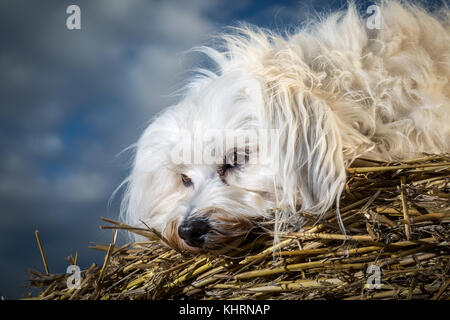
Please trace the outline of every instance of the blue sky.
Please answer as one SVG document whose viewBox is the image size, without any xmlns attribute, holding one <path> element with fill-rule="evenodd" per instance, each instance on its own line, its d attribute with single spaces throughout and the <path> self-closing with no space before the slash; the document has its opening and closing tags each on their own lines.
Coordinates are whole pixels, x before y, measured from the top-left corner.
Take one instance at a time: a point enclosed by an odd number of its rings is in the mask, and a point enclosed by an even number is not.
<svg viewBox="0 0 450 320">
<path fill-rule="evenodd" d="M 112 193 L 129 172 L 130 154 L 117 155 L 125 148 L 135 142 L 154 114 L 177 101 L 177 97 L 171 94 L 183 85 L 190 74 L 187 70 L 203 63 L 202 58 L 185 52 L 192 47 L 207 43 L 210 36 L 242 21 L 281 31 L 294 28 L 315 11 L 324 12 L 344 6 L 345 1 L 336 0 L 276 1 L 166 0 L 144 1 L 140 0 L 48 1 L 3 0 L 0 4 L 0 35 L 2 42 L 0 53 L 0 147 L 2 151 L 0 161 L 0 294 L 7 299 L 17 298 L 28 291 L 24 289 L 27 269 L 44 270 L 34 236 L 34 230 L 39 229 L 51 272 L 64 273 L 68 264 L 64 258 L 78 251 L 80 268 L 88 268 L 93 262 L 102 263 L 103 253 L 88 249 L 89 242 L 109 242 L 112 232 L 99 230 L 101 216 L 117 218 L 120 194 L 108 208 L 108 201 Z M 77 4 L 81 9 L 81 30 L 67 30 L 66 25 L 66 8 L 71 4 Z M 356 1 L 362 8 L 367 7 L 367 1 Z"/>
</svg>

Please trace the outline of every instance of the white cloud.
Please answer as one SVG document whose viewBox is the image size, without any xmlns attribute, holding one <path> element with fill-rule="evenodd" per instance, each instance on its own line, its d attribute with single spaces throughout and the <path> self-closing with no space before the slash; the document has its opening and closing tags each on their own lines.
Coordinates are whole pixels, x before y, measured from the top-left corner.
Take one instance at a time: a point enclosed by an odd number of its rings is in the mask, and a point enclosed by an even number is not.
<svg viewBox="0 0 450 320">
<path fill-rule="evenodd" d="M 108 196 L 111 192 L 111 188 L 110 181 L 104 176 L 97 173 L 85 171 L 80 171 L 78 172 L 72 172 L 66 175 L 60 176 L 53 181 L 51 185 L 52 196 L 53 196 L 59 199 L 63 199 L 68 202 L 72 202 L 80 205 L 91 202 L 101 201 L 108 198 Z"/>
<path fill-rule="evenodd" d="M 130 62 L 127 74 L 127 91 L 129 101 L 139 107 L 137 111 L 148 117 L 163 108 L 176 101 L 169 96 L 183 85 L 183 79 L 186 75 L 185 71 L 187 67 L 183 56 L 186 51 L 205 42 L 209 35 L 217 30 L 213 23 L 206 16 L 204 11 L 212 6 L 212 1 L 207 7 L 205 2 L 196 1 L 190 6 L 181 5 L 177 2 L 161 2 L 157 8 L 148 8 L 155 11 L 154 19 L 148 22 L 147 28 L 157 37 L 151 37 L 149 42 L 137 51 L 135 59 Z"/>
<path fill-rule="evenodd" d="M 29 147 L 35 154 L 45 156 L 53 156 L 63 151 L 64 147 L 60 137 L 54 134 L 46 134 L 41 136 L 36 137 L 32 137 L 29 142 L 30 146 Z"/>
</svg>

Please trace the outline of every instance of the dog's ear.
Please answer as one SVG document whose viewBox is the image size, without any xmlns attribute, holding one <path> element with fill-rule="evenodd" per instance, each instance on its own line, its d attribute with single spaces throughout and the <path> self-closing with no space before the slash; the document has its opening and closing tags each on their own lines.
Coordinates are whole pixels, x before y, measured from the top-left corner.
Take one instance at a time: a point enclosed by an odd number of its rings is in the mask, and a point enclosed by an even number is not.
<svg viewBox="0 0 450 320">
<path fill-rule="evenodd" d="M 269 119 L 273 126 L 278 129 L 278 152 L 274 156 L 274 160 L 278 181 L 282 188 L 284 194 L 280 198 L 282 207 L 288 208 L 290 212 L 295 212 L 299 208 L 317 214 L 320 218 L 333 204 L 337 202 L 344 187 L 346 178 L 341 139 L 338 121 L 328 103 L 323 99 L 315 95 L 310 91 L 306 91 L 291 87 L 271 94 L 271 100 L 266 106 L 266 111 Z"/>
<path fill-rule="evenodd" d="M 171 165 L 171 153 L 174 143 L 179 138 L 179 130 L 176 119 L 176 108 L 172 107 L 162 114 L 155 117 L 152 122 L 145 130 L 133 148 L 134 154 L 131 174 L 126 179 L 121 186 L 125 187 L 124 193 L 121 205 L 121 220 L 133 226 L 142 226 L 142 221 L 146 221 L 158 212 L 158 207 L 162 203 L 161 199 L 172 192 L 176 185 L 176 181 L 170 178 L 175 175 Z"/>
</svg>

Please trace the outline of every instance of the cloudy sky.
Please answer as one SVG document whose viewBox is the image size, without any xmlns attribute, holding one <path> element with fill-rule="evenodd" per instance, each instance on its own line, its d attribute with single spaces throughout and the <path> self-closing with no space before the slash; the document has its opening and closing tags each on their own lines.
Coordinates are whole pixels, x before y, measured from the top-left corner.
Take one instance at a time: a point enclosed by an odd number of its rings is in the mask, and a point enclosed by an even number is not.
<svg viewBox="0 0 450 320">
<path fill-rule="evenodd" d="M 120 152 L 134 142 L 156 112 L 178 100 L 172 93 L 181 87 L 190 75 L 189 70 L 203 63 L 202 57 L 185 53 L 190 48 L 207 43 L 210 36 L 242 21 L 277 30 L 292 29 L 315 10 L 321 12 L 342 7 L 344 0 L 262 1 L 197 0 L 181 1 L 156 0 L 152 1 L 133 0 L 44 1 L 1 0 L 0 5 L 0 102 L 0 209 L 0 295 L 8 299 L 17 298 L 28 291 L 24 287 L 28 268 L 44 271 L 33 231 L 39 229 L 51 272 L 64 273 L 68 264 L 64 258 L 78 251 L 80 268 L 88 268 L 92 262 L 102 263 L 104 254 L 87 248 L 90 242 L 109 242 L 112 233 L 99 230 L 101 216 L 116 218 L 120 194 L 108 208 L 108 200 L 114 190 L 129 172 L 129 154 Z M 81 30 L 66 29 L 67 7 L 75 3 L 81 8 Z"/>
</svg>

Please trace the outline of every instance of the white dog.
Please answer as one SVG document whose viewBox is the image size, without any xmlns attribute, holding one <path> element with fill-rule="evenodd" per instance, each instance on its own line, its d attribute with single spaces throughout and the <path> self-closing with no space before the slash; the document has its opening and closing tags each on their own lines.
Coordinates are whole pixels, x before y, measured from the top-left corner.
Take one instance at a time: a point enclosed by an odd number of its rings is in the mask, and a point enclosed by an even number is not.
<svg viewBox="0 0 450 320">
<path fill-rule="evenodd" d="M 382 160 L 415 157 L 421 152 L 438 153 L 450 151 L 450 22 L 448 9 L 432 15 L 419 7 L 391 2 L 377 6 L 373 22 L 361 17 L 352 4 L 346 12 L 339 12 L 313 23 L 292 35 L 282 36 L 254 28 L 240 28 L 234 33 L 222 36 L 224 46 L 220 49 L 201 48 L 218 65 L 215 71 L 202 70 L 199 76 L 191 80 L 181 101 L 156 117 L 137 143 L 133 170 L 126 182 L 127 187 L 122 206 L 124 221 L 135 226 L 148 225 L 161 233 L 172 247 L 191 252 L 221 250 L 242 240 L 257 220 L 275 219 L 276 232 L 288 226 L 301 227 L 300 210 L 305 210 L 320 217 L 338 202 L 346 181 L 346 169 L 354 159 L 360 156 Z M 278 208 L 274 217 L 270 211 Z"/>
</svg>

